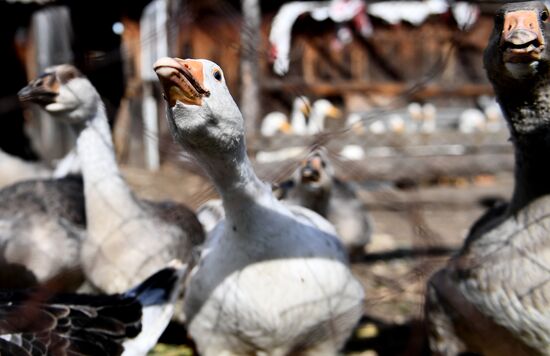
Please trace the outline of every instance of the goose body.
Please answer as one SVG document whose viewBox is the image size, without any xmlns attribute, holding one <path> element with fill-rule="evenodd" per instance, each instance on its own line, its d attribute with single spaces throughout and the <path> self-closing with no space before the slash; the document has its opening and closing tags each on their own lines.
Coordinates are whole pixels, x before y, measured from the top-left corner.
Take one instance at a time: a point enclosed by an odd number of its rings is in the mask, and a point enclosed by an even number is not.
<svg viewBox="0 0 550 356">
<path fill-rule="evenodd" d="M 310 210 L 296 206 L 288 207 L 274 197 L 269 186 L 257 179 L 246 154 L 243 119 L 225 84 L 223 73 L 215 63 L 205 60 L 187 60 L 163 58 L 156 62 L 155 68 L 168 101 L 168 121 L 175 139 L 192 155 L 208 174 L 220 194 L 226 216 L 210 233 L 201 254 L 200 261 L 193 269 L 186 289 L 185 314 L 189 331 L 202 355 L 240 355 L 244 354 L 267 355 L 335 355 L 349 336 L 362 313 L 363 288 L 348 269 L 345 253 L 336 236 L 334 228 L 328 221 Z"/>
<path fill-rule="evenodd" d="M 52 171 L 46 166 L 42 164 L 33 162 L 27 162 L 22 159 L 9 154 L 0 149 L 0 188 L 2 188 L 17 182 L 31 179 L 48 178 L 52 176 Z"/>
<path fill-rule="evenodd" d="M 1 255 L 0 262 L 0 287 L 29 287 L 65 273 L 70 273 L 74 278 L 64 279 L 66 289 L 76 289 L 83 279 L 80 267 L 80 248 L 85 236 L 86 223 L 85 218 L 83 186 L 81 178 L 72 176 L 60 179 L 30 180 L 15 184 L 0 190 L 0 237 Z"/>
<path fill-rule="evenodd" d="M 435 354 L 454 355 L 464 352 L 487 355 L 550 355 L 550 286 L 547 282 L 550 254 L 548 235 L 550 204 L 550 172 L 546 165 L 550 147 L 548 143 L 550 115 L 547 93 L 550 89 L 550 57 L 546 43 L 548 39 L 547 27 L 548 11 L 544 5 L 538 2 L 505 4 L 495 17 L 495 28 L 485 51 L 484 61 L 486 70 L 507 121 L 515 148 L 516 163 L 514 192 L 510 203 L 492 208 L 473 225 L 461 250 L 449 262 L 446 267 L 435 274 L 429 281 L 426 307 L 430 336 L 430 345 Z"/>
<path fill-rule="evenodd" d="M 112 138 L 103 103 L 93 85 L 72 65 L 60 65 L 52 68 L 28 85 L 23 94 L 41 106 L 56 119 L 71 124 L 77 134 L 77 153 L 81 165 L 84 187 L 87 228 L 87 235 L 82 245 L 81 258 L 86 276 L 93 287 L 107 293 L 122 292 L 166 265 L 171 260 L 178 259 L 186 263 L 190 261 L 192 249 L 203 241 L 203 230 L 194 213 L 183 205 L 170 202 L 151 202 L 139 199 L 135 196 L 122 177 L 115 159 Z"/>
</svg>

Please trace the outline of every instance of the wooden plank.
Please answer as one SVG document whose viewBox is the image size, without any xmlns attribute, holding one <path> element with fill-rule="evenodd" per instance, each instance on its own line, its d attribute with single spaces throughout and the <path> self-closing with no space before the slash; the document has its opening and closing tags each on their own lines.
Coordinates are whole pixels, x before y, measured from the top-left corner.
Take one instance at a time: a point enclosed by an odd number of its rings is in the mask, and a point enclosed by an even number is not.
<svg viewBox="0 0 550 356">
<path fill-rule="evenodd" d="M 275 80 L 263 81 L 263 90 L 270 92 L 275 92 L 279 91 L 288 92 L 297 92 L 322 96 L 339 95 L 343 93 L 356 92 L 360 92 L 366 95 L 371 94 L 379 94 L 389 96 L 394 96 L 407 95 L 410 99 L 421 100 L 436 97 L 444 97 L 448 96 L 459 97 L 476 97 L 482 95 L 494 95 L 492 87 L 488 84 L 464 84 L 456 87 L 446 86 L 439 84 L 429 84 L 412 89 L 411 84 L 390 82 L 384 83 L 375 83 L 364 81 L 344 81 L 322 82 L 309 82 L 294 80 Z"/>
</svg>

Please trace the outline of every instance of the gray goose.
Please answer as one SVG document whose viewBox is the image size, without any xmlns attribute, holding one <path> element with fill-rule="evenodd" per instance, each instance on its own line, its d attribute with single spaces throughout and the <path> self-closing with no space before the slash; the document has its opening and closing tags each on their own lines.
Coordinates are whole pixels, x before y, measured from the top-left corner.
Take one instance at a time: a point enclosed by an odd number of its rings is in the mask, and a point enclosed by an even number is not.
<svg viewBox="0 0 550 356">
<path fill-rule="evenodd" d="M 364 294 L 362 286 L 353 276 L 347 265 L 346 254 L 338 240 L 333 226 L 318 214 L 302 207 L 284 205 L 273 196 L 270 186 L 262 182 L 256 175 L 247 156 L 244 135 L 244 120 L 226 85 L 224 75 L 220 67 L 211 61 L 200 59 L 161 58 L 155 64 L 155 70 L 161 83 L 168 103 L 167 116 L 173 136 L 196 160 L 212 180 L 222 199 L 225 216 L 210 232 L 201 252 L 200 260 L 193 269 L 186 287 L 184 310 L 188 331 L 195 341 L 201 355 L 335 355 L 349 336 L 361 315 Z"/>
<path fill-rule="evenodd" d="M 182 265 L 175 264 L 163 269 L 151 276 L 134 288 L 122 294 L 104 295 L 95 295 L 58 293 L 42 288 L 17 290 L 11 289 L 0 289 L 0 354 L 21 356 L 40 355 L 124 355 L 129 356 L 145 355 L 147 351 L 135 345 L 151 345 L 146 322 L 151 321 L 151 316 L 157 315 L 157 310 L 164 308 L 179 291 L 179 287 L 184 271 Z"/>
<path fill-rule="evenodd" d="M 318 148 L 311 152 L 289 179 L 281 183 L 279 193 L 284 201 L 311 209 L 324 217 L 334 225 L 341 241 L 352 259 L 356 259 L 364 254 L 365 246 L 370 242 L 372 233 L 372 222 L 363 203 L 359 200 L 353 187 L 348 183 L 337 178 L 325 148 Z"/>
<path fill-rule="evenodd" d="M 192 250 L 204 240 L 204 232 L 194 213 L 183 205 L 172 202 L 151 202 L 137 198 L 122 177 L 115 158 L 111 133 L 103 102 L 91 82 L 74 66 L 65 64 L 50 68 L 20 92 L 20 98 L 39 105 L 55 119 L 70 124 L 77 133 L 76 150 L 81 167 L 84 186 L 86 221 L 86 237 L 82 242 L 81 261 L 87 280 L 95 290 L 110 293 L 122 292 L 163 267 L 175 258 L 187 264 L 192 256 Z"/>
<path fill-rule="evenodd" d="M 85 216 L 83 187 L 82 178 L 75 176 L 58 179 L 29 180 L 6 187 L 0 191 L 0 288 L 23 288 L 30 287 L 57 277 L 64 277 L 58 280 L 63 283 L 59 287 L 67 291 L 77 289 L 84 279 L 80 263 L 80 248 L 85 235 L 86 221 Z"/>
<path fill-rule="evenodd" d="M 489 355 L 550 355 L 550 252 L 549 232 L 550 226 L 550 170 L 547 164 L 550 151 L 550 53 L 547 46 L 548 10 L 539 2 L 505 4 L 495 15 L 495 26 L 484 55 L 485 68 L 507 121 L 515 151 L 515 188 L 510 203 L 490 210 L 473 225 L 462 248 L 446 265 L 429 280 L 426 307 L 430 345 L 435 354 L 452 355 L 467 352 Z"/>
</svg>

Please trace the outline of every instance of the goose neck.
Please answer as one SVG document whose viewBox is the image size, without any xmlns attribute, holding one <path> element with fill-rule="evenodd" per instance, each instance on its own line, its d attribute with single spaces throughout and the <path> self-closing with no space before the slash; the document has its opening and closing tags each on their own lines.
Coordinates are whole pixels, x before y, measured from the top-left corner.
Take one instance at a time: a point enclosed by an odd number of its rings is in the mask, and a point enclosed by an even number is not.
<svg viewBox="0 0 550 356">
<path fill-rule="evenodd" d="M 515 170 L 515 186 L 510 208 L 511 212 L 516 212 L 537 198 L 550 193 L 550 168 L 548 164 L 548 156 L 550 152 L 550 91 L 547 85 L 534 90 L 519 91 L 512 95 L 499 95 L 499 101 L 510 126 L 511 138 L 514 145 L 516 165 Z"/>
<path fill-rule="evenodd" d="M 195 157 L 211 179 L 214 185 L 221 196 L 228 215 L 233 211 L 238 211 L 238 207 L 243 205 L 250 204 L 266 195 L 271 195 L 271 189 L 258 178 L 246 153 L 246 149 L 243 137 L 242 144 L 235 151 L 228 153 L 206 156 L 197 153 Z"/>
<path fill-rule="evenodd" d="M 123 211 L 129 211 L 128 206 L 133 204 L 133 196 L 121 174 L 116 161 L 111 133 L 104 106 L 101 103 L 95 115 L 77 128 L 77 153 L 81 164 L 86 200 L 87 217 L 93 219 L 94 213 L 105 214 L 112 210 Z M 110 210 L 105 210 L 107 206 Z"/>
</svg>

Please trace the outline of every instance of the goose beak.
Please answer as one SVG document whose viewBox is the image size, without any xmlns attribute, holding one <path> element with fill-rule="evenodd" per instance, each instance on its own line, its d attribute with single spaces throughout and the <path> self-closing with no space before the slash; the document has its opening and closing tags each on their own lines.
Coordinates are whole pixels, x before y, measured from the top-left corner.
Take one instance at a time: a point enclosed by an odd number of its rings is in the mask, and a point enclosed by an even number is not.
<svg viewBox="0 0 550 356">
<path fill-rule="evenodd" d="M 335 106 L 331 106 L 333 107 L 330 107 L 327 113 L 327 117 L 334 119 L 339 119 L 343 117 L 343 115 L 342 111 Z"/>
<path fill-rule="evenodd" d="M 18 92 L 18 98 L 23 103 L 33 103 L 45 106 L 54 103 L 56 98 L 59 93 L 59 84 L 54 75 L 50 73 L 41 76 L 38 78 L 32 81 Z"/>
<path fill-rule="evenodd" d="M 506 13 L 504 19 L 504 24 L 500 43 L 500 47 L 504 50 L 503 61 L 509 63 L 529 63 L 540 59 L 545 46 L 545 42 L 539 22 L 539 16 L 536 11 L 528 10 L 520 10 Z"/>
<path fill-rule="evenodd" d="M 154 69 L 163 88 L 166 99 L 171 107 L 175 105 L 177 101 L 189 105 L 201 106 L 203 96 L 209 97 L 210 92 L 204 88 L 204 78 L 202 62 L 196 60 L 164 57 L 158 60 L 154 64 Z"/>
<path fill-rule="evenodd" d="M 290 124 L 291 123 L 285 122 L 282 123 L 280 127 L 280 131 L 285 134 L 290 134 L 292 132 L 292 128 Z"/>
</svg>

